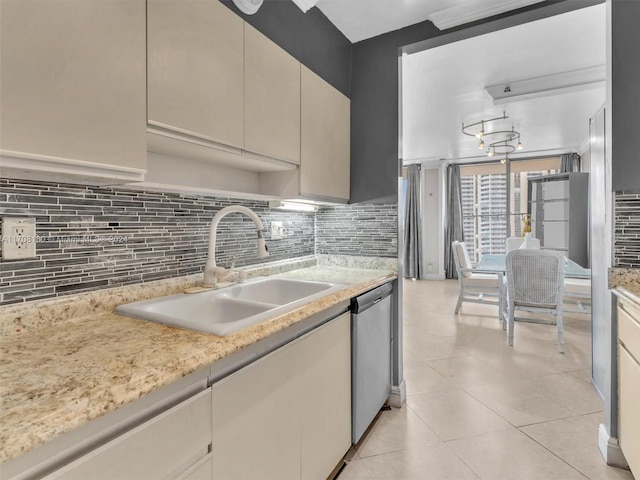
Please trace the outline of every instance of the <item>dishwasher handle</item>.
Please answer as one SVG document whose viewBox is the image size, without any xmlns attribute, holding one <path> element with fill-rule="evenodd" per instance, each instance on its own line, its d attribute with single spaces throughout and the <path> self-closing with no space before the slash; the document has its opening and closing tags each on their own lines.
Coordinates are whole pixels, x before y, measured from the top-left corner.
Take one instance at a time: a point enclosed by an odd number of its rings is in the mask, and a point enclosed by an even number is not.
<svg viewBox="0 0 640 480">
<path fill-rule="evenodd" d="M 353 314 L 361 313 L 379 302 L 391 294 L 393 290 L 391 282 L 389 282 L 372 290 L 352 299 L 351 302 L 351 310 Z"/>
</svg>

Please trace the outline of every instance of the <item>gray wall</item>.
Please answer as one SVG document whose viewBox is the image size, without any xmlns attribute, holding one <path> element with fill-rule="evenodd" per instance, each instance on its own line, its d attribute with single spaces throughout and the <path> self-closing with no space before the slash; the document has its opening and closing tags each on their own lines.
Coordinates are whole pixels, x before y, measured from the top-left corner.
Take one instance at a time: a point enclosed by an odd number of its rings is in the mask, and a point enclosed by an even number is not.
<svg viewBox="0 0 640 480">
<path fill-rule="evenodd" d="M 353 48 L 352 90 L 351 101 L 351 203 L 397 201 L 397 192 L 399 172 L 398 159 L 398 49 L 405 45 L 438 35 L 439 31 L 432 23 L 428 21 L 357 43 Z"/>
<path fill-rule="evenodd" d="M 638 48 L 640 44 L 640 31 L 638 27 L 640 23 L 640 1 L 634 0 L 614 0 L 611 2 L 612 28 L 612 106 L 611 110 L 612 118 L 612 186 L 614 191 L 631 190 L 640 189 L 640 157 L 637 138 L 637 123 L 640 116 L 640 66 Z"/>
<path fill-rule="evenodd" d="M 230 0 L 220 0 L 250 24 L 267 36 L 282 48 L 344 94 L 350 97 L 351 85 L 351 52 L 352 44 L 324 15 L 318 8 L 312 8 L 305 14 L 290 0 L 266 0 L 255 15 L 246 15 L 240 12 Z"/>
</svg>

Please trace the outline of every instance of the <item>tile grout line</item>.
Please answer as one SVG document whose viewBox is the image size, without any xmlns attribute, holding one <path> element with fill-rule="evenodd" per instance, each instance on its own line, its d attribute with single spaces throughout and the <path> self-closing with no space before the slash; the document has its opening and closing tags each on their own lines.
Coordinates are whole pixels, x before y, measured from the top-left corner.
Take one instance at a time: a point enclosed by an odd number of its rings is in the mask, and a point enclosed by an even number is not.
<svg viewBox="0 0 640 480">
<path fill-rule="evenodd" d="M 591 480 L 588 476 L 569 463 L 554 452 L 536 440 L 521 429 L 516 427 L 521 433 L 541 447 L 553 455 L 561 461 L 577 472 L 585 478 Z M 543 423 L 549 423 L 547 422 L 540 422 Z M 570 416 L 566 418 L 571 418 Z"/>
</svg>

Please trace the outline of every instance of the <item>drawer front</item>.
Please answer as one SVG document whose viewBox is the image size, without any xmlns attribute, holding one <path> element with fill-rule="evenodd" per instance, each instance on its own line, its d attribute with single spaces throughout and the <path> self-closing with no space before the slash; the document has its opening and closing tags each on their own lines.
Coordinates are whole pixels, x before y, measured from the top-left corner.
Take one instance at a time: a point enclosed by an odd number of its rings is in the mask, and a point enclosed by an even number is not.
<svg viewBox="0 0 640 480">
<path fill-rule="evenodd" d="M 176 480 L 212 480 L 212 460 L 213 454 L 209 453 L 206 457 L 201 460 L 194 465 L 187 471 Z"/>
<path fill-rule="evenodd" d="M 640 475 L 640 410 L 638 407 L 640 404 L 640 364 L 628 354 L 625 348 L 619 346 L 618 350 L 619 356 L 619 434 L 620 446 L 632 472 L 636 475 Z"/>
<path fill-rule="evenodd" d="M 207 456 L 211 439 L 211 389 L 209 388 L 127 432 L 51 474 L 47 479 L 107 480 L 146 479 L 165 479 L 176 478 L 201 459 Z"/>
<path fill-rule="evenodd" d="M 640 361 L 640 319 L 640 314 L 627 304 L 622 304 L 618 309 L 618 336 L 619 340 L 630 354 L 638 361 Z"/>
</svg>

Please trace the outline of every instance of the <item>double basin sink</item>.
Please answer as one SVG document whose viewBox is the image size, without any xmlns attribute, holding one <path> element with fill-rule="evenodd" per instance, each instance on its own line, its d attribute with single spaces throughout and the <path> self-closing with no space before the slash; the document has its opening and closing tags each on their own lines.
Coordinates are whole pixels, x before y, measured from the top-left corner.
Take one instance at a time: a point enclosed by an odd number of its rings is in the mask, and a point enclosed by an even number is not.
<svg viewBox="0 0 640 480">
<path fill-rule="evenodd" d="M 116 313 L 132 317 L 205 333 L 225 336 L 247 327 L 289 312 L 308 303 L 340 290 L 344 285 L 331 283 L 279 278 L 260 278 L 217 290 L 212 290 L 191 294 L 177 294 L 121 305 L 116 308 Z"/>
</svg>

